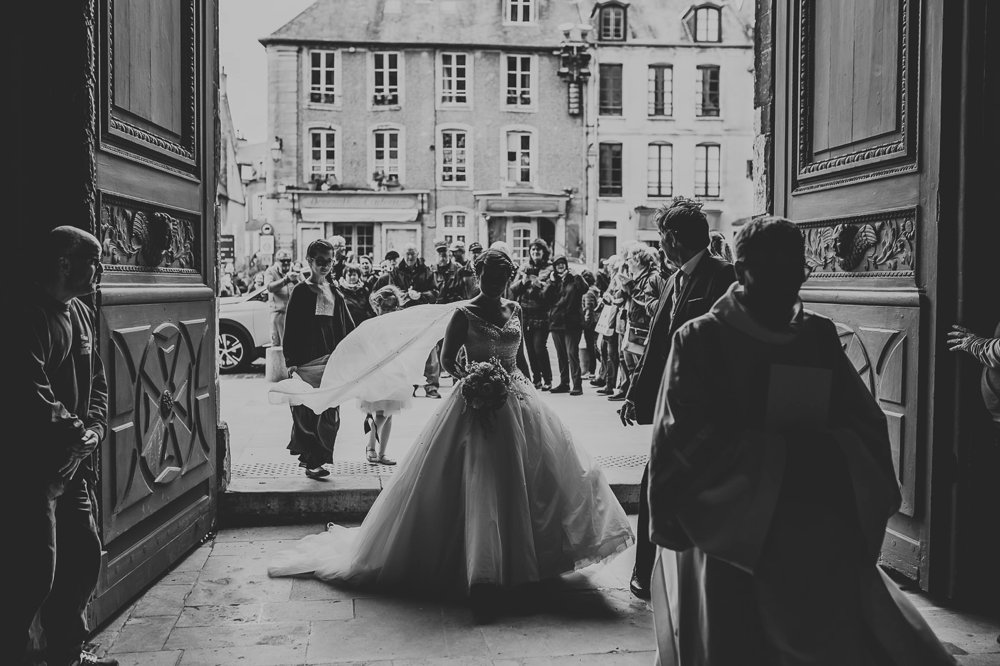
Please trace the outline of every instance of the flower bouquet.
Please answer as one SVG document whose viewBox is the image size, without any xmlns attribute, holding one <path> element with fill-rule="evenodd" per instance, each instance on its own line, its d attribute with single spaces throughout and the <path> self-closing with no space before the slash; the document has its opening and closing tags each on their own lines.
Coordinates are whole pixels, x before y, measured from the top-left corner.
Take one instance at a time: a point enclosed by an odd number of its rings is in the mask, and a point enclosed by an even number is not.
<svg viewBox="0 0 1000 666">
<path fill-rule="evenodd" d="M 462 382 L 461 392 L 466 404 L 466 409 L 469 409 L 485 423 L 489 422 L 494 412 L 498 411 L 506 403 L 509 394 L 510 376 L 498 359 L 492 357 L 490 360 L 471 363 L 468 368 L 469 372 Z"/>
</svg>

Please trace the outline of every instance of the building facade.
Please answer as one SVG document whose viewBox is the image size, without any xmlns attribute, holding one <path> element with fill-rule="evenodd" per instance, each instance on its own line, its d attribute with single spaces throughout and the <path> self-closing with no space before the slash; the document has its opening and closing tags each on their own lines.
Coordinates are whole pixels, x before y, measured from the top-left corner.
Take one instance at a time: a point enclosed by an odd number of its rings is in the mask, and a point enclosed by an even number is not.
<svg viewBox="0 0 1000 666">
<path fill-rule="evenodd" d="M 753 210 L 753 29 L 754 9 L 752 3 L 637 0 L 628 3 L 610 0 L 591 4 L 592 41 L 594 45 L 593 82 L 589 90 L 590 116 L 594 119 L 589 142 L 591 209 L 586 233 L 600 260 L 615 253 L 624 243 L 635 240 L 657 244 L 658 236 L 652 212 L 678 194 L 703 200 L 711 226 L 731 239 L 734 229 L 750 217 Z"/>
<path fill-rule="evenodd" d="M 546 238 L 560 254 L 584 257 L 587 190 L 586 132 L 583 113 L 569 114 L 567 85 L 560 76 L 561 25 L 582 23 L 579 6 L 556 0 L 370 0 L 329 0 L 317 3 L 265 39 L 269 71 L 268 125 L 272 143 L 267 169 L 268 220 L 273 224 L 277 249 L 288 248 L 300 259 L 311 239 L 344 235 L 353 251 L 379 258 L 412 242 L 429 258 L 435 241 L 508 242 L 521 259 L 532 237 Z"/>
<path fill-rule="evenodd" d="M 245 237 L 244 231 L 247 217 L 247 202 L 238 154 L 240 142 L 231 115 L 226 85 L 226 73 L 222 72 L 220 78 L 219 99 L 220 165 L 217 183 L 217 204 L 220 240 L 219 257 L 220 271 L 231 274 L 244 270 L 246 266 Z"/>
</svg>

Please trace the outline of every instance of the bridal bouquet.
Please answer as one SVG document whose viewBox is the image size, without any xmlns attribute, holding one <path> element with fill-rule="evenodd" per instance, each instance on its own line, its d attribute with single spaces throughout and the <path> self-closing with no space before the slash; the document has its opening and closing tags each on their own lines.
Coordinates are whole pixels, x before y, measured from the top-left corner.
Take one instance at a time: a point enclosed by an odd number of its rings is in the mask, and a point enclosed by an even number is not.
<svg viewBox="0 0 1000 666">
<path fill-rule="evenodd" d="M 461 391 L 466 403 L 466 408 L 471 410 L 485 422 L 489 421 L 492 414 L 501 408 L 507 401 L 509 392 L 510 376 L 498 359 L 492 358 L 488 361 L 475 362 L 469 365 L 469 372 L 463 381 Z"/>
</svg>

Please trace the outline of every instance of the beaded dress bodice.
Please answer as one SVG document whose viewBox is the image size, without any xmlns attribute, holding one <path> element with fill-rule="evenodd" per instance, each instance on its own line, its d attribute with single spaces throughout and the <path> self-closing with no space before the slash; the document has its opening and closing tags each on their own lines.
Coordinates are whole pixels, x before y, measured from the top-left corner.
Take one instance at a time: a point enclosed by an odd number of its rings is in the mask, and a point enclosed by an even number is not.
<svg viewBox="0 0 1000 666">
<path fill-rule="evenodd" d="M 521 325 L 518 312 L 516 308 L 507 321 L 501 326 L 483 319 L 466 308 L 461 307 L 468 321 L 468 333 L 465 347 L 469 362 L 487 361 L 494 357 L 500 360 L 507 372 L 514 372 L 517 368 L 517 356 L 521 341 Z"/>
</svg>

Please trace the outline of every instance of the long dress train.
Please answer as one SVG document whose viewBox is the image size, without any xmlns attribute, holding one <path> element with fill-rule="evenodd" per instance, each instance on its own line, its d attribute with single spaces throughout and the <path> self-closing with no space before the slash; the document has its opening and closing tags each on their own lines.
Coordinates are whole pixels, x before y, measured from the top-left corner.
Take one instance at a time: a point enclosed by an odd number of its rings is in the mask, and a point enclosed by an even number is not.
<svg viewBox="0 0 1000 666">
<path fill-rule="evenodd" d="M 502 327 L 481 319 L 459 305 L 470 323 L 466 349 L 470 362 L 498 358 L 512 376 L 510 396 L 488 423 L 468 411 L 459 384 L 426 425 L 396 473 L 358 529 L 332 525 L 324 533 L 309 536 L 275 557 L 268 571 L 271 576 L 311 574 L 322 580 L 400 590 L 464 591 L 477 582 L 511 585 L 542 580 L 613 557 L 635 541 L 626 516 L 599 467 L 573 445 L 571 434 L 553 411 L 541 401 L 531 383 L 516 368 L 517 351 L 521 343 L 521 324 L 516 312 Z"/>
</svg>

